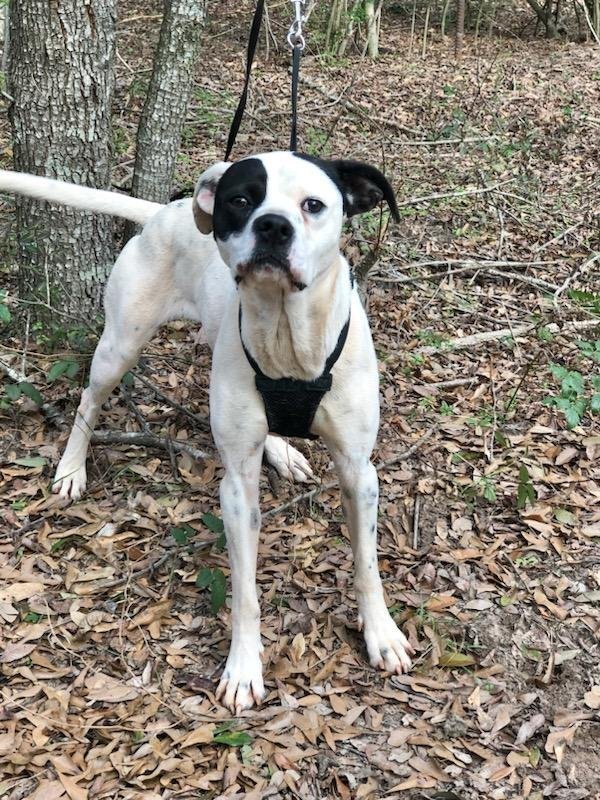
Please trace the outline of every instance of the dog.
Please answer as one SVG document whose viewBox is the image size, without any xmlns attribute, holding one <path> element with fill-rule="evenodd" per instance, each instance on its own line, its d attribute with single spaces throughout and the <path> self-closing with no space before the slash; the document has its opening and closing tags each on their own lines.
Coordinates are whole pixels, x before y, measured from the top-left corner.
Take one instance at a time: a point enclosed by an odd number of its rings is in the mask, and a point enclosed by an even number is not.
<svg viewBox="0 0 600 800">
<path fill-rule="evenodd" d="M 141 233 L 128 242 L 116 261 L 105 289 L 106 325 L 93 357 L 88 388 L 84 390 L 70 437 L 57 469 L 54 488 L 63 497 L 77 499 L 86 487 L 86 450 L 101 407 L 123 375 L 135 364 L 141 349 L 163 322 L 183 318 L 201 322 L 213 354 L 210 387 L 210 426 L 225 469 L 219 491 L 230 561 L 232 590 L 230 650 L 216 695 L 236 715 L 265 698 L 261 659 L 260 612 L 255 580 L 260 518 L 258 490 L 263 452 L 281 473 L 300 480 L 312 474 L 306 459 L 275 434 L 321 437 L 330 451 L 339 477 L 343 508 L 353 551 L 358 617 L 371 665 L 394 674 L 409 670 L 413 649 L 387 610 L 377 560 L 378 478 L 371 459 L 379 424 L 378 368 L 369 325 L 339 243 L 344 218 L 369 211 L 384 200 L 398 221 L 397 203 L 389 182 L 380 171 L 362 162 L 321 159 L 283 150 L 213 165 L 200 176 L 192 198 L 164 205 L 18 173 L 0 171 L 0 189 L 129 219 L 144 226 Z"/>
</svg>

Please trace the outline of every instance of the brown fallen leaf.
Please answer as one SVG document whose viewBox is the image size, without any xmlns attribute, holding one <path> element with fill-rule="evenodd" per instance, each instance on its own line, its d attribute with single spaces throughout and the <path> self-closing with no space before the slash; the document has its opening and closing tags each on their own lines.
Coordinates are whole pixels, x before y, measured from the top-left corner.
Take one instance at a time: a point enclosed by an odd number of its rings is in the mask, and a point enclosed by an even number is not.
<svg viewBox="0 0 600 800">
<path fill-rule="evenodd" d="M 518 731 L 514 744 L 516 746 L 520 746 L 533 736 L 545 723 L 545 716 L 542 714 L 537 714 L 522 723 Z"/>
</svg>

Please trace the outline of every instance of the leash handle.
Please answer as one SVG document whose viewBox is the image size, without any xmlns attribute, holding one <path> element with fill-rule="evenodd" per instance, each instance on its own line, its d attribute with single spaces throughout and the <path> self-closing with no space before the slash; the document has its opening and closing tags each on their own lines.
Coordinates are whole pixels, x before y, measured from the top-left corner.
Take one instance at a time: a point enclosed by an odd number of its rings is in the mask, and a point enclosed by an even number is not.
<svg viewBox="0 0 600 800">
<path fill-rule="evenodd" d="M 248 43 L 246 63 L 246 71 L 244 87 L 230 128 L 228 139 L 226 147 L 224 160 L 228 161 L 230 157 L 242 120 L 247 101 L 251 71 L 254 59 L 264 11 L 264 0 L 258 0 L 253 19 Z"/>
</svg>

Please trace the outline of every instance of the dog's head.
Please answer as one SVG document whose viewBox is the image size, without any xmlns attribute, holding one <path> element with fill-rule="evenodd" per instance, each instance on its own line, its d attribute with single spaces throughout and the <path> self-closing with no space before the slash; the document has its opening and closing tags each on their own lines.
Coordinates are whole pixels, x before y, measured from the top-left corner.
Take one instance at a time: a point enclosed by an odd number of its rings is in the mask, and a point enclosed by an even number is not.
<svg viewBox="0 0 600 800">
<path fill-rule="evenodd" d="M 394 193 L 389 183 L 380 171 L 362 162 L 320 159 L 289 152 L 274 152 L 244 159 L 233 164 L 221 162 L 208 169 L 198 180 L 193 201 L 194 216 L 198 229 L 205 234 L 213 232 L 221 255 L 236 281 L 249 280 L 277 282 L 284 290 L 300 290 L 311 284 L 317 275 L 332 265 L 337 257 L 343 218 L 371 210 L 382 200 L 386 201 L 395 220 L 399 218 Z"/>
</svg>

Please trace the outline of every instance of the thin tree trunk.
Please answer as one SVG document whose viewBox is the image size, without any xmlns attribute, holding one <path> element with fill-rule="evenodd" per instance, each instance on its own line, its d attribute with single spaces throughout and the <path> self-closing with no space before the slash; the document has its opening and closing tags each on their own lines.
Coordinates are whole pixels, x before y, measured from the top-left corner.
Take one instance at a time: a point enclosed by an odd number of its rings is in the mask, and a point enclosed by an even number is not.
<svg viewBox="0 0 600 800">
<path fill-rule="evenodd" d="M 546 29 L 546 34 L 548 38 L 555 38 L 558 33 L 556 27 L 551 18 L 551 11 L 546 9 L 542 6 L 541 6 L 537 0 L 525 0 L 536 13 L 538 20 L 542 22 Z"/>
<path fill-rule="evenodd" d="M 197 56 L 206 10 L 206 0 L 165 0 L 164 13 L 159 42 L 154 62 L 154 68 L 138 129 L 136 155 L 132 191 L 134 196 L 157 202 L 168 202 L 192 86 L 192 75 Z"/>
<path fill-rule="evenodd" d="M 464 36 L 465 12 L 465 0 L 457 0 L 457 6 L 456 10 L 457 14 L 455 37 L 455 55 L 459 56 L 462 51 Z"/>
<path fill-rule="evenodd" d="M 379 55 L 379 39 L 376 12 L 374 0 L 365 0 L 365 10 L 367 33 L 367 52 L 370 58 L 377 58 Z"/>
<path fill-rule="evenodd" d="M 108 188 L 110 180 L 110 113 L 114 82 L 113 61 L 115 38 L 116 0 L 10 0 L 10 18 L 9 91 L 14 99 L 10 112 L 12 126 L 14 166 L 18 170 L 100 188 Z M 18 198 L 16 202 L 17 239 L 21 296 L 30 302 L 39 299 L 79 318 L 87 317 L 100 307 L 103 284 L 113 260 L 112 218 Z M 33 318 L 43 316 L 41 308 L 34 308 Z"/>
</svg>

